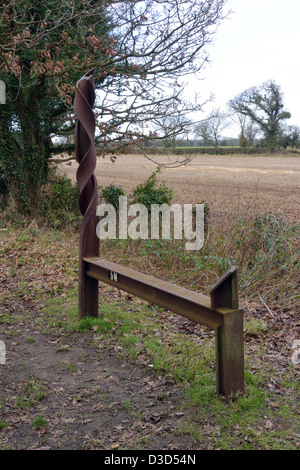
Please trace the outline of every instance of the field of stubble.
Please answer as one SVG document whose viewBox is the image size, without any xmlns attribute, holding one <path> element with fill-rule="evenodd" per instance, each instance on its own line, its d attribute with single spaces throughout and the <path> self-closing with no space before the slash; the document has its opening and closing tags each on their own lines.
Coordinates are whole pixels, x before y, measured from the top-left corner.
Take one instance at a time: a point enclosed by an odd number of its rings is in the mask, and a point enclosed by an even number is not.
<svg viewBox="0 0 300 470">
<path fill-rule="evenodd" d="M 158 177 L 158 181 L 164 181 L 174 192 L 174 198 L 173 202 L 195 204 L 204 201 L 208 203 L 212 220 L 222 224 L 231 223 L 238 218 L 259 213 L 271 212 L 277 215 L 281 215 L 290 222 L 299 222 L 300 216 L 299 202 L 300 178 L 300 157 L 290 156 L 206 156 L 196 156 L 188 165 L 175 168 L 163 168 Z M 144 182 L 156 168 L 158 162 L 163 163 L 168 160 L 162 156 L 156 157 L 156 162 L 152 162 L 141 155 L 120 155 L 113 164 L 109 158 L 98 158 L 96 170 L 96 175 L 99 185 L 104 187 L 112 184 L 122 187 L 128 196 L 135 186 Z M 77 162 L 63 163 L 60 167 L 60 172 L 65 173 L 75 181 L 76 177 Z"/>
</svg>

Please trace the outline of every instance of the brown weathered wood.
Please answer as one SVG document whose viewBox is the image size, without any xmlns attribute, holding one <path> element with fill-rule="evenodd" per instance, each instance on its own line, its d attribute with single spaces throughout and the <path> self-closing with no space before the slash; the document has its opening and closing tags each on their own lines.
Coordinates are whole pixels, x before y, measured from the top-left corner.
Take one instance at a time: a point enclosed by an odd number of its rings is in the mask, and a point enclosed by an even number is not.
<svg viewBox="0 0 300 470">
<path fill-rule="evenodd" d="M 243 313 L 240 309 L 235 311 L 225 310 L 223 311 L 219 310 L 223 315 L 223 324 L 216 329 L 215 337 L 216 339 L 216 366 L 217 388 L 217 392 L 227 398 L 233 397 L 244 393 L 244 350 L 243 327 Z"/>
<path fill-rule="evenodd" d="M 244 393 L 244 349 L 243 326 L 243 312 L 239 309 L 238 292 L 238 272 L 237 268 L 233 267 L 214 285 L 210 292 L 211 298 L 211 308 L 216 310 L 223 315 L 223 320 L 221 325 L 216 328 L 216 364 L 217 386 L 218 393 L 226 396 L 227 398 L 231 396 Z"/>
<path fill-rule="evenodd" d="M 137 296 L 154 304 L 166 308 L 187 318 L 210 328 L 215 329 L 222 324 L 223 319 L 223 315 L 216 311 L 211 310 L 209 297 L 175 285 L 170 283 L 139 272 L 127 267 L 122 266 L 99 258 L 85 257 L 86 269 L 87 275 Z"/>
<path fill-rule="evenodd" d="M 238 270 L 236 267 L 232 267 L 210 290 L 211 302 L 212 310 L 219 307 L 224 308 L 228 308 L 232 310 L 236 310 L 239 308 L 238 289 Z"/>
</svg>

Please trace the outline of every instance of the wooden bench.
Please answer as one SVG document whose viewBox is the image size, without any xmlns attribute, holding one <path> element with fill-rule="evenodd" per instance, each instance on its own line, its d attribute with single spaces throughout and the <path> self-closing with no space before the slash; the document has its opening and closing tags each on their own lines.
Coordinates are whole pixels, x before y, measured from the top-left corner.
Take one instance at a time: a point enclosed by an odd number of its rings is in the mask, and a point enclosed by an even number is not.
<svg viewBox="0 0 300 470">
<path fill-rule="evenodd" d="M 134 295 L 151 303 L 157 305 L 207 327 L 215 331 L 216 343 L 216 366 L 217 392 L 228 397 L 245 392 L 244 391 L 243 313 L 238 306 L 238 289 L 237 280 L 238 272 L 237 268 L 233 268 L 226 273 L 210 291 L 210 297 L 167 282 L 97 257 L 83 257 L 86 280 L 86 285 L 92 280 L 101 281 L 105 283 Z M 86 309 L 85 316 L 90 314 Z"/>
</svg>

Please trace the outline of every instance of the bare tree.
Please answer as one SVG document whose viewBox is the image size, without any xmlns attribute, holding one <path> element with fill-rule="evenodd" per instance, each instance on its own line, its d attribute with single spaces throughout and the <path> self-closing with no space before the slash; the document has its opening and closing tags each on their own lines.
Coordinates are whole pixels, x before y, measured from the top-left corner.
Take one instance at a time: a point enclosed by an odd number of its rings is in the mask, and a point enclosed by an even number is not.
<svg viewBox="0 0 300 470">
<path fill-rule="evenodd" d="M 189 114 L 202 109 L 204 103 L 195 98 L 193 103 L 184 100 L 185 76 L 200 72 L 208 61 L 207 47 L 212 41 L 218 25 L 225 16 L 223 12 L 226 1 L 220 0 L 199 1 L 195 0 L 149 0 L 130 2 L 115 2 L 112 11 L 113 22 L 116 26 L 114 32 L 116 39 L 113 60 L 113 65 L 122 73 L 112 75 L 106 72 L 107 65 L 105 65 L 103 72 L 107 78 L 104 87 L 100 88 L 98 105 L 99 121 L 98 149 L 106 153 L 108 145 L 113 150 L 123 150 L 133 144 L 142 147 L 146 139 L 173 140 L 189 131 L 192 122 L 187 118 Z"/>
<path fill-rule="evenodd" d="M 251 120 L 248 116 L 238 112 L 236 112 L 230 115 L 233 122 L 238 125 L 240 129 L 239 138 L 239 143 L 240 147 L 253 147 L 255 139 L 259 132 L 259 128 L 257 124 Z"/>
<path fill-rule="evenodd" d="M 195 126 L 195 134 L 203 139 L 204 143 L 212 145 L 218 148 L 221 135 L 224 130 L 228 127 L 229 123 L 227 114 L 223 112 L 219 108 L 212 111 L 207 119 Z"/>
</svg>

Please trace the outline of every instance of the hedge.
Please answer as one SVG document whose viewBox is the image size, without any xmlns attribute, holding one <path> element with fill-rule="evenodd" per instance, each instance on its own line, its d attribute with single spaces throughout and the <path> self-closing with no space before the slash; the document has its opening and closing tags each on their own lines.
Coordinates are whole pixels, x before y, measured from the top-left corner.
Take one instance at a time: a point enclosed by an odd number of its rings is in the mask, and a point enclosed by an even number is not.
<svg viewBox="0 0 300 470">
<path fill-rule="evenodd" d="M 269 149 L 259 148 L 224 147 L 215 148 L 213 147 L 201 147 L 179 148 L 181 147 L 171 149 L 167 148 L 158 147 L 156 148 L 133 149 L 132 153 L 138 154 L 161 155 L 195 155 L 199 154 L 204 155 L 219 155 L 244 154 L 248 155 L 273 153 Z"/>
</svg>

